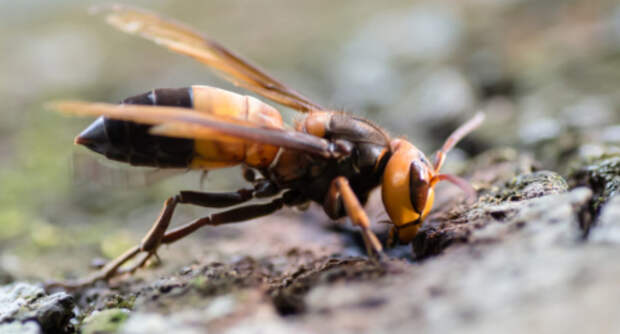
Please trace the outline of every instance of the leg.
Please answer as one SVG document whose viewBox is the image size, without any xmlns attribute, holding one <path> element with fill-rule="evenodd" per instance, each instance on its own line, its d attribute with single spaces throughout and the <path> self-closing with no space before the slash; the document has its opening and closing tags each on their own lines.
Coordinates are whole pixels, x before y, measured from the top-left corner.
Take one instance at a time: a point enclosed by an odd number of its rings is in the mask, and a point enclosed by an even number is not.
<svg viewBox="0 0 620 334">
<path fill-rule="evenodd" d="M 243 203 L 253 198 L 253 190 L 249 189 L 241 189 L 235 192 L 225 193 L 209 193 L 190 191 L 182 191 L 177 195 L 168 199 L 165 203 L 160 215 L 152 227 L 141 242 L 140 250 L 151 253 L 154 253 L 161 242 L 161 239 L 168 227 L 177 203 L 190 204 L 207 207 L 218 208 L 227 207 Z"/>
<path fill-rule="evenodd" d="M 140 246 L 140 250 L 149 253 L 144 260 L 139 262 L 145 263 L 150 256 L 154 255 L 161 242 L 168 227 L 174 210 L 177 203 L 190 204 L 207 207 L 218 208 L 228 207 L 242 203 L 256 197 L 261 198 L 268 196 L 274 196 L 277 192 L 277 187 L 272 183 L 267 181 L 255 183 L 254 189 L 241 189 L 235 192 L 225 193 L 209 193 L 190 191 L 181 191 L 177 196 L 169 198 L 164 205 L 162 212 L 151 229 L 142 240 Z"/>
<path fill-rule="evenodd" d="M 204 226 L 213 226 L 241 222 L 267 215 L 268 215 L 282 208 L 284 202 L 280 197 L 268 203 L 262 204 L 249 205 L 221 212 L 213 214 L 209 216 L 197 219 L 191 222 L 176 228 L 164 234 L 161 239 L 161 243 L 166 244 L 170 244 L 189 235 L 198 229 Z M 132 272 L 144 265 L 149 257 L 156 254 L 149 252 L 135 265 L 126 270 L 126 272 Z"/>
<path fill-rule="evenodd" d="M 107 280 L 118 274 L 121 266 L 142 252 L 146 253 L 144 257 L 129 269 L 123 272 L 133 271 L 144 265 L 151 256 L 155 255 L 157 249 L 161 243 L 171 243 L 170 238 L 163 240 L 168 234 L 165 233 L 170 223 L 175 208 L 178 203 L 191 204 L 209 207 L 224 207 L 239 204 L 254 198 L 254 190 L 248 189 L 242 189 L 236 192 L 224 193 L 205 193 L 189 191 L 182 191 L 177 195 L 168 199 L 165 203 L 160 215 L 139 245 L 130 249 L 123 254 L 107 264 L 102 268 L 93 274 L 83 279 L 73 282 L 54 282 L 47 284 L 47 287 L 53 287 L 76 288 L 82 286 L 93 284 L 95 281 L 104 279 Z M 181 236 L 182 237 L 190 233 L 198 228 L 207 224 L 203 222 L 203 225 L 198 226 Z M 217 219 L 226 212 L 212 215 Z M 173 230 L 177 235 L 183 227 Z M 235 212 L 243 208 L 238 208 L 229 211 Z M 250 215 L 247 219 L 254 218 Z M 197 222 L 202 221 L 200 218 Z"/>
<path fill-rule="evenodd" d="M 192 233 L 203 226 L 216 226 L 226 224 L 242 222 L 252 219 L 268 215 L 282 208 L 284 204 L 283 200 L 281 198 L 277 198 L 268 203 L 249 205 L 213 214 L 209 216 L 197 219 L 166 233 L 162 239 L 162 243 L 169 244 L 174 242 Z"/>
<path fill-rule="evenodd" d="M 328 194 L 327 205 L 328 210 L 340 210 L 339 203 L 341 199 L 346 211 L 353 224 L 360 227 L 369 256 L 376 255 L 380 257 L 383 256 L 382 246 L 375 234 L 370 229 L 370 222 L 364 210 L 345 177 L 340 176 L 333 180 Z"/>
</svg>

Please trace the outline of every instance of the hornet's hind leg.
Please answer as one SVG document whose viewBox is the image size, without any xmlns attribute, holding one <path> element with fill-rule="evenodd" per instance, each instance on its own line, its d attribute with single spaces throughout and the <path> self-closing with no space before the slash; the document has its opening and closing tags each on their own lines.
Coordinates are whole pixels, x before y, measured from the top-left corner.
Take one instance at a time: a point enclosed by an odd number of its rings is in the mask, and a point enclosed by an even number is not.
<svg viewBox="0 0 620 334">
<path fill-rule="evenodd" d="M 242 189 L 235 192 L 223 193 L 207 193 L 188 191 L 183 191 L 167 200 L 164 205 L 160 215 L 139 245 L 133 247 L 106 265 L 98 271 L 83 279 L 71 282 L 50 282 L 46 287 L 62 287 L 70 289 L 92 284 L 99 280 L 108 280 L 113 277 L 128 272 L 132 272 L 144 265 L 149 258 L 154 255 L 161 244 L 169 244 L 190 234 L 202 226 L 209 225 L 213 226 L 217 225 L 240 222 L 272 213 L 283 206 L 283 200 L 279 197 L 266 204 L 249 205 L 213 214 L 193 221 L 170 231 L 166 232 L 169 225 L 175 208 L 178 203 L 189 204 L 215 208 L 228 207 L 246 202 L 253 198 L 258 198 L 273 195 L 273 187 L 266 186 L 259 183 L 254 189 Z M 141 253 L 145 255 L 129 268 L 121 271 L 120 267 Z"/>
</svg>

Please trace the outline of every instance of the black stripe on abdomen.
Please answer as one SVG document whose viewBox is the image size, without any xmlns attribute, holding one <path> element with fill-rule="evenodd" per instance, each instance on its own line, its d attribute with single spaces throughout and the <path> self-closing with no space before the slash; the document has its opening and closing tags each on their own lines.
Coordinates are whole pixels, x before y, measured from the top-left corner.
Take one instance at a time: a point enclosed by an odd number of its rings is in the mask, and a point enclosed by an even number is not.
<svg viewBox="0 0 620 334">
<path fill-rule="evenodd" d="M 193 108 L 193 93 L 191 87 L 185 87 L 181 88 L 171 88 L 155 89 L 149 92 L 127 98 L 121 103 L 128 104 L 152 105 L 182 107 L 187 108 Z"/>
<path fill-rule="evenodd" d="M 108 137 L 112 144 L 122 152 L 122 157 L 109 157 L 118 160 L 124 161 L 137 166 L 149 166 L 163 168 L 187 168 L 194 155 L 194 141 L 190 139 L 156 136 L 149 133 L 150 125 L 141 124 L 125 121 L 105 119 L 105 126 Z M 146 93 L 130 97 L 122 101 L 123 104 L 132 104 L 166 106 L 189 108 L 193 107 L 192 87 L 173 89 L 156 89 Z"/>
</svg>

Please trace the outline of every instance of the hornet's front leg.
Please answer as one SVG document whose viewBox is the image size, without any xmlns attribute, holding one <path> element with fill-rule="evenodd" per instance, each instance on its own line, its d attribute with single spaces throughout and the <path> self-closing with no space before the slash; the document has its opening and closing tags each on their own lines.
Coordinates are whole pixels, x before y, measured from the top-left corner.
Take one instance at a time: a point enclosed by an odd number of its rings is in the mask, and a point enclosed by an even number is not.
<svg viewBox="0 0 620 334">
<path fill-rule="evenodd" d="M 325 203 L 325 207 L 331 216 L 338 216 L 340 209 L 340 203 L 342 203 L 352 223 L 360 227 L 366 248 L 369 256 L 380 258 L 384 257 L 382 245 L 374 233 L 370 228 L 370 221 L 362 206 L 346 178 L 342 176 L 338 176 L 332 182 Z"/>
</svg>

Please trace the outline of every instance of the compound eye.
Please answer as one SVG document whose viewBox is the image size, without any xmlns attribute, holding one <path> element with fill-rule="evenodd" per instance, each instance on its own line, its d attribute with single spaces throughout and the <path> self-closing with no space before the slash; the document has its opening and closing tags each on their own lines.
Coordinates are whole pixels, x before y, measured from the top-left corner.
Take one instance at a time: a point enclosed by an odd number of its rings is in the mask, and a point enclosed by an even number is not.
<svg viewBox="0 0 620 334">
<path fill-rule="evenodd" d="M 409 174 L 410 186 L 410 199 L 412 206 L 417 213 L 421 216 L 426 206 L 426 202 L 427 202 L 430 184 L 428 169 L 423 163 L 417 160 L 411 162 Z"/>
</svg>

